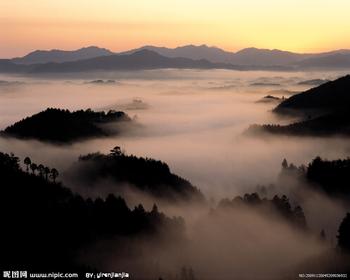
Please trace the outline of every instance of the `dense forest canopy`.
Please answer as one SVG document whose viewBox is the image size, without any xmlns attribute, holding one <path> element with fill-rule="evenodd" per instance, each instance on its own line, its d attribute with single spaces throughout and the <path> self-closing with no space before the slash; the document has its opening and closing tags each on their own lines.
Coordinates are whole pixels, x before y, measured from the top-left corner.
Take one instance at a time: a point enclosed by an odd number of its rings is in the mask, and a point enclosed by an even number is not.
<svg viewBox="0 0 350 280">
<path fill-rule="evenodd" d="M 1 221 L 6 225 L 2 230 L 0 258 L 2 269 L 9 268 L 16 264 L 16 268 L 45 271 L 59 270 L 63 271 L 82 269 L 82 264 L 76 262 L 81 248 L 85 248 L 99 240 L 114 238 L 120 236 L 152 236 L 161 238 L 163 232 L 168 233 L 165 237 L 174 240 L 184 238 L 184 220 L 179 217 L 170 218 L 159 212 L 156 204 L 149 213 L 140 205 L 130 210 L 123 198 L 109 195 L 104 199 L 100 198 L 94 199 L 84 199 L 79 195 L 66 188 L 63 184 L 47 178 L 38 171 L 23 171 L 20 166 L 18 157 L 0 152 L 0 176 L 1 184 L 0 193 Z"/>
<path fill-rule="evenodd" d="M 88 185 L 92 185 L 98 181 L 105 178 L 109 178 L 114 182 L 115 190 L 118 191 L 118 187 L 124 184 L 128 184 L 141 191 L 159 198 L 174 201 L 191 201 L 204 202 L 204 197 L 201 192 L 188 181 L 171 172 L 168 165 L 161 161 L 149 158 L 138 157 L 133 155 L 126 155 L 118 145 L 108 154 L 94 153 L 81 156 L 75 166 L 79 179 Z"/>
<path fill-rule="evenodd" d="M 260 213 L 264 213 L 271 218 L 271 214 L 275 214 L 279 217 L 284 219 L 290 223 L 298 228 L 302 229 L 306 229 L 307 225 L 306 220 L 303 209 L 298 205 L 293 207 L 289 201 L 289 199 L 284 195 L 280 197 L 276 195 L 271 199 L 263 198 L 262 200 L 256 192 L 251 194 L 245 194 L 243 197 L 239 196 L 236 197 L 231 200 L 227 199 L 223 199 L 219 204 L 219 209 L 236 209 L 242 207 L 247 207 L 252 208 Z"/>
<path fill-rule="evenodd" d="M 308 166 L 306 176 L 309 181 L 316 184 L 320 188 L 325 192 L 330 195 L 338 196 L 350 201 L 350 158 L 345 159 L 331 160 L 324 160 L 317 156 Z"/>
<path fill-rule="evenodd" d="M 320 116 L 313 119 L 309 119 L 301 121 L 286 125 L 270 124 L 258 125 L 254 125 L 250 126 L 246 132 L 249 135 L 260 134 L 262 133 L 279 135 L 302 136 L 318 136 L 322 137 L 329 136 L 350 136 L 350 111 L 348 112 L 333 113 Z"/>
<path fill-rule="evenodd" d="M 119 132 L 118 129 L 110 129 L 103 125 L 124 122 L 129 122 L 132 120 L 123 112 L 118 111 L 100 112 L 95 112 L 90 109 L 71 112 L 67 110 L 52 108 L 45 109 L 46 110 L 24 119 L 6 128 L 2 134 L 19 138 L 32 139 L 53 142 L 66 143 L 87 138 L 96 137 L 101 137 L 115 134 Z"/>
<path fill-rule="evenodd" d="M 338 232 L 338 237 L 337 235 L 338 241 L 338 245 L 341 250 L 346 253 L 349 253 L 350 255 L 350 213 L 347 213 L 340 225 Z"/>
<path fill-rule="evenodd" d="M 308 113 L 312 111 L 325 112 L 335 112 L 341 110 L 349 110 L 350 106 L 350 97 L 349 93 L 350 85 L 350 74 L 340 78 L 333 81 L 330 81 L 319 86 L 298 94 L 296 94 L 289 98 L 284 101 L 275 108 L 274 112 L 282 114 L 285 113 Z"/>
<path fill-rule="evenodd" d="M 350 133 L 350 74 L 334 81 L 327 82 L 319 86 L 298 94 L 296 94 L 281 103 L 272 111 L 280 115 L 290 114 L 302 116 L 302 120 L 286 125 L 273 124 L 255 125 L 251 125 L 246 132 L 250 135 L 264 133 L 285 135 L 306 136 L 321 136 L 344 135 L 348 136 Z"/>
</svg>

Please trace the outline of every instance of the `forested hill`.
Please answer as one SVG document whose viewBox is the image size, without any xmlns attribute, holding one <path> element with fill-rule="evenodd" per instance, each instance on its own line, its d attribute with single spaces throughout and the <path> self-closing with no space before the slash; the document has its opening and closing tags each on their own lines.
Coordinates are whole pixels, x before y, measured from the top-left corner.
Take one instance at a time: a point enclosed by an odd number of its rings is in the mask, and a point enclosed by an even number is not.
<svg viewBox="0 0 350 280">
<path fill-rule="evenodd" d="M 221 200 L 216 211 L 225 210 L 233 210 L 248 208 L 257 211 L 260 215 L 265 215 L 271 219 L 274 218 L 281 218 L 288 222 L 292 225 L 299 229 L 306 229 L 307 225 L 306 220 L 303 209 L 298 205 L 293 208 L 288 198 L 283 194 L 280 198 L 277 194 L 271 199 L 264 198 L 260 198 L 256 192 L 251 194 L 246 194 L 242 197 L 238 196 L 232 199 L 225 199 Z"/>
<path fill-rule="evenodd" d="M 84 263 L 77 263 L 80 250 L 84 248 L 84 254 L 88 253 L 89 245 L 101 240 L 112 238 L 117 242 L 116 238 L 126 236 L 130 237 L 152 236 L 160 239 L 163 232 L 168 233 L 161 238 L 167 238 L 174 241 L 184 237 L 184 221 L 179 217 L 169 218 L 159 212 L 156 205 L 151 212 L 146 212 L 141 204 L 132 210 L 128 208 L 123 198 L 110 195 L 105 199 L 84 199 L 79 195 L 72 192 L 56 181 L 57 172 L 49 172 L 49 176 L 32 166 L 41 164 L 30 163 L 28 157 L 24 162 L 30 166 L 26 172 L 20 168 L 18 157 L 0 152 L 0 217 L 3 224 L 2 233 L 0 240 L 0 268 L 2 269 L 14 267 L 25 270 L 45 272 L 60 271 L 76 271 L 80 269 L 87 270 Z"/>
<path fill-rule="evenodd" d="M 310 114 L 310 112 L 315 111 L 321 113 L 328 113 L 337 111 L 350 110 L 350 75 L 347 75 L 336 80 L 325 83 L 319 86 L 298 94 L 292 96 L 281 103 L 274 109 L 274 112 L 279 113 L 295 113 Z"/>
<path fill-rule="evenodd" d="M 204 197 L 201 192 L 188 181 L 171 172 L 167 164 L 158 160 L 149 158 L 137 157 L 133 155 L 128 155 L 122 152 L 121 148 L 117 146 L 108 154 L 94 153 L 86 155 L 80 157 L 78 161 L 73 168 L 73 173 L 79 176 L 78 181 L 82 181 L 87 185 L 98 186 L 97 182 L 102 179 L 111 178 L 115 192 L 121 191 L 121 187 L 126 184 L 132 186 L 138 190 L 155 197 L 173 201 L 191 201 L 204 202 Z"/>
<path fill-rule="evenodd" d="M 301 121 L 286 125 L 269 124 L 259 125 L 253 125 L 248 128 L 247 133 L 250 134 L 263 133 L 267 133 L 276 135 L 299 136 L 317 136 L 321 137 L 330 136 L 350 136 L 350 112 L 344 112 L 326 114 L 315 118 Z"/>
<path fill-rule="evenodd" d="M 117 124 L 123 122 L 132 122 L 128 115 L 123 112 L 112 111 L 106 112 L 95 112 L 89 109 L 71 112 L 67 110 L 52 108 L 48 108 L 48 109 L 19 121 L 5 129 L 3 133 L 4 135 L 27 139 L 35 139 L 45 141 L 63 143 L 69 143 L 78 140 L 94 137 L 101 137 L 116 134 L 120 132 L 117 126 L 116 127 L 106 126 L 106 124 Z"/>
<path fill-rule="evenodd" d="M 287 125 L 270 124 L 258 125 L 253 125 L 249 127 L 248 134 L 255 134 L 260 132 L 273 134 L 303 136 L 326 136 L 341 135 L 350 136 L 350 74 L 336 80 L 328 82 L 299 94 L 294 95 L 281 103 L 272 111 L 281 115 L 286 114 L 297 115 L 301 117 L 301 120 Z"/>
</svg>

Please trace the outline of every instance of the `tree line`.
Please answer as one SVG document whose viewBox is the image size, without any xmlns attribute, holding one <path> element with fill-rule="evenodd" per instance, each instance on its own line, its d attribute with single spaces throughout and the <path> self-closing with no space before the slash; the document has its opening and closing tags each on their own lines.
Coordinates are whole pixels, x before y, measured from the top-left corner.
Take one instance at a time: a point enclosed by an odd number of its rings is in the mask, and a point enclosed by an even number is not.
<svg viewBox="0 0 350 280">
<path fill-rule="evenodd" d="M 1 231 L 0 246 L 0 268 L 17 267 L 23 269 L 46 271 L 75 271 L 80 270 L 85 271 L 88 264 L 78 262 L 82 249 L 86 254 L 90 246 L 99 240 L 112 239 L 117 240 L 123 236 L 139 238 L 143 236 L 149 236 L 155 238 L 161 243 L 163 239 L 172 242 L 184 238 L 184 220 L 180 217 L 169 217 L 159 211 L 157 205 L 154 205 L 151 211 L 146 211 L 141 204 L 132 209 L 128 207 L 124 199 L 111 194 L 104 198 L 84 198 L 78 194 L 74 193 L 52 177 L 51 180 L 46 179 L 45 172 L 41 175 L 39 171 L 30 171 L 30 164 L 26 158 L 26 170 L 22 170 L 19 159 L 13 154 L 0 153 L 0 219 L 4 226 Z"/>
<path fill-rule="evenodd" d="M 35 174 L 36 176 L 36 171 L 40 177 L 45 177 L 46 180 L 49 180 L 50 177 L 54 183 L 59 174 L 58 170 L 55 168 L 50 168 L 47 166 L 45 166 L 42 164 L 37 165 L 36 163 L 32 162 L 32 161 L 29 157 L 25 157 L 24 162 L 24 163 L 26 166 L 26 172 L 29 173 L 29 168 L 34 176 Z"/>
</svg>

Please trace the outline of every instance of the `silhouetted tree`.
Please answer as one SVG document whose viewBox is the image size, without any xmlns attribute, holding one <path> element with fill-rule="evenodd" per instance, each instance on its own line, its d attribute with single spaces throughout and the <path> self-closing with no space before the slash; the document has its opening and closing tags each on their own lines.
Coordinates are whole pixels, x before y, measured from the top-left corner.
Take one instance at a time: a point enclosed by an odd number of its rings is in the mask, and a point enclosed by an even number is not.
<svg viewBox="0 0 350 280">
<path fill-rule="evenodd" d="M 50 174 L 51 179 L 52 177 L 53 182 L 55 182 L 57 177 L 58 177 L 59 173 L 57 170 L 58 169 L 52 168 Z"/>
<path fill-rule="evenodd" d="M 145 212 L 145 210 L 142 204 L 137 205 L 139 206 L 135 206 L 134 211 L 136 213 L 144 214 Z"/>
<path fill-rule="evenodd" d="M 181 271 L 180 280 L 195 280 L 194 272 L 193 271 L 192 267 L 188 267 L 188 268 L 185 266 L 181 268 Z"/>
<path fill-rule="evenodd" d="M 253 193 L 251 194 L 245 194 L 243 198 L 245 202 L 249 203 L 250 204 L 258 204 L 262 201 L 261 200 L 258 194 L 257 193 Z"/>
<path fill-rule="evenodd" d="M 297 170 L 297 168 L 292 162 L 289 166 L 289 169 L 292 170 Z"/>
<path fill-rule="evenodd" d="M 188 280 L 195 280 L 194 272 L 192 268 L 193 267 L 189 267 L 188 272 Z"/>
<path fill-rule="evenodd" d="M 298 169 L 299 169 L 299 171 L 303 174 L 305 174 L 307 170 L 307 167 L 303 164 L 301 165 L 300 165 Z"/>
<path fill-rule="evenodd" d="M 116 157 L 123 155 L 123 153 L 120 146 L 118 146 L 114 147 L 110 152 L 110 155 Z"/>
<path fill-rule="evenodd" d="M 38 168 L 39 174 L 42 178 L 44 175 L 44 170 L 45 168 L 43 164 L 39 164 Z"/>
<path fill-rule="evenodd" d="M 26 165 L 26 171 L 29 172 L 29 167 L 31 163 L 31 159 L 28 157 L 27 156 L 24 160 L 24 164 Z"/>
<path fill-rule="evenodd" d="M 338 237 L 337 235 L 338 241 L 338 246 L 345 252 L 350 253 L 350 213 L 347 213 L 345 217 L 341 223 L 339 228 L 338 231 Z"/>
<path fill-rule="evenodd" d="M 44 169 L 45 179 L 48 180 L 48 177 L 51 171 L 49 167 L 45 167 Z"/>
<path fill-rule="evenodd" d="M 293 211 L 294 221 L 298 226 L 302 228 L 306 228 L 306 220 L 305 215 L 302 208 L 300 206 L 296 206 Z"/>
<path fill-rule="evenodd" d="M 35 174 L 35 170 L 36 171 L 38 167 L 37 168 L 37 164 L 33 163 L 30 164 L 30 169 L 31 169 L 33 174 Z"/>
<path fill-rule="evenodd" d="M 282 167 L 283 169 L 287 169 L 288 167 L 288 163 L 286 159 L 285 158 L 282 162 Z"/>
<path fill-rule="evenodd" d="M 188 276 L 187 269 L 185 266 L 181 268 L 181 273 L 180 280 L 188 280 Z"/>
<path fill-rule="evenodd" d="M 159 213 L 158 210 L 158 208 L 156 204 L 154 204 L 152 208 L 151 214 L 152 213 Z"/>
</svg>

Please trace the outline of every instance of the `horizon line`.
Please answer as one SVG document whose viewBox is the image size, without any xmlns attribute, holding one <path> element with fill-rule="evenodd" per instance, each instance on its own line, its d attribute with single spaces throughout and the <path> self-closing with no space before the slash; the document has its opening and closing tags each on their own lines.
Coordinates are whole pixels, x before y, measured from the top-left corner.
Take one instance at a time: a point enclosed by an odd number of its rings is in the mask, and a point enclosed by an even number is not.
<svg viewBox="0 0 350 280">
<path fill-rule="evenodd" d="M 269 51 L 279 51 L 292 53 L 299 54 L 315 54 L 326 53 L 330 52 L 346 50 L 350 50 L 350 48 L 344 48 L 328 49 L 323 51 L 307 52 L 299 52 L 282 49 L 272 48 L 247 47 L 242 48 L 235 51 L 227 50 L 218 46 L 205 44 L 206 43 L 200 44 L 196 44 L 188 43 L 190 44 L 181 45 L 174 47 L 161 46 L 157 45 L 147 44 L 136 47 L 123 50 L 117 51 L 112 50 L 111 48 L 101 47 L 97 45 L 91 45 L 83 46 L 78 48 L 70 49 L 57 48 L 45 49 L 35 49 L 31 51 L 27 52 L 21 56 L 4 57 L 0 57 L 0 59 L 9 59 L 20 58 L 37 51 L 62 51 L 71 52 L 89 48 L 95 48 L 104 49 L 113 52 L 114 54 L 118 54 L 130 51 L 148 47 L 153 47 L 162 48 L 173 49 L 191 46 L 197 47 L 201 47 L 216 48 L 221 50 L 227 52 L 234 54 L 246 49 L 268 50 Z"/>
</svg>

